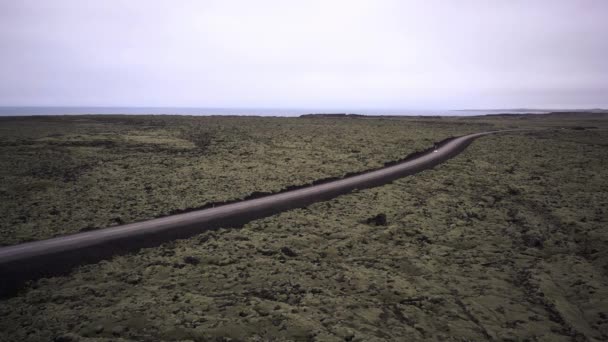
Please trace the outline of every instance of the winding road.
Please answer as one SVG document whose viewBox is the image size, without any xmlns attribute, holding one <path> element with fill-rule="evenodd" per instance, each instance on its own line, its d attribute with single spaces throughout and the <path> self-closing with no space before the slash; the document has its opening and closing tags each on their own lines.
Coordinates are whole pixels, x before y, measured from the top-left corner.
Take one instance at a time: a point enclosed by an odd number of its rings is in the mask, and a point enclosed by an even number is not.
<svg viewBox="0 0 608 342">
<path fill-rule="evenodd" d="M 108 228 L 26 243 L 0 248 L 0 295 L 6 295 L 18 289 L 28 280 L 65 273 L 78 265 L 95 262 L 120 254 L 146 247 L 156 246 L 164 242 L 181 238 L 186 238 L 211 229 L 239 226 L 252 220 L 272 215 L 285 210 L 307 206 L 315 202 L 327 200 L 354 190 L 368 188 L 388 183 L 396 179 L 428 169 L 453 157 L 461 152 L 475 139 L 490 134 L 515 130 L 476 133 L 455 138 L 412 159 L 387 167 L 342 179 L 254 199 L 237 202 L 216 207 Z"/>
</svg>

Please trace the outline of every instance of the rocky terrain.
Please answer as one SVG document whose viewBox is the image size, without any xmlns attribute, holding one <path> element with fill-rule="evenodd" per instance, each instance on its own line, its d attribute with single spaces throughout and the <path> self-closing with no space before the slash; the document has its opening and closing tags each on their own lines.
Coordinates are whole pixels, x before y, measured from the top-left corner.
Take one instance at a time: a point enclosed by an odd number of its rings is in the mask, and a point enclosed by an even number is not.
<svg viewBox="0 0 608 342">
<path fill-rule="evenodd" d="M 608 233 L 605 228 L 608 217 L 607 149 L 608 131 L 601 129 L 572 129 L 490 136 L 478 140 L 459 156 L 431 170 L 384 185 L 252 222 L 239 229 L 222 229 L 80 268 L 67 276 L 43 279 L 33 283 L 16 296 L 0 300 L 0 341 L 159 341 L 415 341 L 419 340 L 494 341 L 600 341 L 608 339 Z"/>
<path fill-rule="evenodd" d="M 410 120 L 356 120 L 324 119 L 158 116 L 69 116 L 61 117 L 1 118 L 0 124 L 0 246 L 149 219 L 211 204 L 241 199 L 258 192 L 276 192 L 290 186 L 305 185 L 317 180 L 380 167 L 416 151 L 423 150 L 446 137 L 482 130 L 493 125 L 483 122 L 456 125 L 444 120 L 418 122 Z"/>
</svg>

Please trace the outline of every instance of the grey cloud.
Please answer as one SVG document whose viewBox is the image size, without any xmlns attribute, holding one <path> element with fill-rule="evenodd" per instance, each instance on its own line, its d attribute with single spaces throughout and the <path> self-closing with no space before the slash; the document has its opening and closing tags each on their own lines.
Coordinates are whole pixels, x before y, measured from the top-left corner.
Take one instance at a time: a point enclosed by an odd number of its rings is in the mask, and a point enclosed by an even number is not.
<svg viewBox="0 0 608 342">
<path fill-rule="evenodd" d="M 608 2 L 600 0 L 484 1 L 302 1 L 67 1 L 0 0 L 0 105 L 48 105 L 251 107 L 406 108 L 545 107 L 608 107 L 608 19 Z"/>
</svg>

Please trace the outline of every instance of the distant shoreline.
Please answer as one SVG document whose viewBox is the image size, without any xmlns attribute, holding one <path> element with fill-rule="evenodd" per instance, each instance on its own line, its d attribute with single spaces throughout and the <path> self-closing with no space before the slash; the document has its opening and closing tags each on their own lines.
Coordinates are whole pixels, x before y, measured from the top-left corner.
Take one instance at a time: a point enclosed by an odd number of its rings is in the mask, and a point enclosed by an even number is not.
<svg viewBox="0 0 608 342">
<path fill-rule="evenodd" d="M 469 112 L 492 112 L 515 113 L 547 113 L 570 112 L 575 112 L 598 113 L 608 113 L 608 109 L 598 108 L 580 109 L 545 109 L 523 108 L 512 108 L 508 109 L 464 109 L 452 110 L 458 112 L 462 111 Z"/>
<path fill-rule="evenodd" d="M 322 118 L 353 119 L 376 118 L 396 118 L 403 117 L 427 119 L 452 118 L 481 118 L 485 117 L 492 118 L 500 117 L 517 118 L 538 118 L 543 117 L 580 119 L 581 118 L 594 118 L 601 119 L 608 118 L 608 111 L 597 112 L 581 111 L 559 111 L 557 112 L 542 112 L 506 113 L 496 113 L 462 116 L 464 115 L 441 116 L 443 115 L 427 116 L 411 115 L 407 116 L 391 115 L 367 115 L 355 114 L 337 113 L 315 114 L 306 114 L 299 116 L 302 118 Z"/>
<path fill-rule="evenodd" d="M 608 113 L 607 109 L 580 109 L 564 110 L 542 109 L 527 109 L 523 108 L 511 109 L 467 109 L 447 110 L 393 109 L 346 109 L 342 110 L 317 108 L 288 108 L 284 109 L 278 108 L 206 108 L 184 107 L 70 107 L 16 106 L 0 106 L 0 117 L 15 116 L 37 116 L 60 115 L 179 115 L 202 116 L 251 116 L 274 117 L 295 117 L 315 115 L 338 116 L 348 115 L 352 116 L 397 117 L 403 116 L 426 117 L 473 116 L 488 115 L 513 114 L 540 114 L 566 112 Z"/>
</svg>

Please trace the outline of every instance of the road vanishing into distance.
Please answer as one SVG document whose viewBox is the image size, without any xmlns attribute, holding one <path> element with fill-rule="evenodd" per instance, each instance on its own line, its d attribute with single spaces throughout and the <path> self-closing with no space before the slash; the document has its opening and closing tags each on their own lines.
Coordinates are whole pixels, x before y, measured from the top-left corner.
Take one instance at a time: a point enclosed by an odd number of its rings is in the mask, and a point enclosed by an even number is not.
<svg viewBox="0 0 608 342">
<path fill-rule="evenodd" d="M 222 227 L 238 227 L 252 220 L 272 215 L 287 210 L 307 206 L 313 203 L 330 199 L 357 189 L 364 189 L 388 183 L 396 179 L 428 169 L 453 157 L 461 152 L 475 139 L 490 134 L 522 130 L 505 130 L 477 133 L 445 140 L 434 148 L 393 165 L 341 179 L 257 198 L 150 220 L 43 240 L 31 242 L 0 248 L 0 295 L 8 295 L 19 289 L 26 281 L 68 272 L 77 265 L 95 262 L 142 248 L 156 246 L 171 240 L 190 237 L 205 231 Z"/>
</svg>

